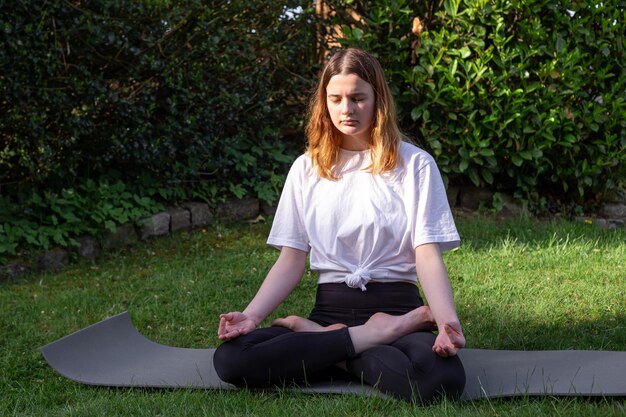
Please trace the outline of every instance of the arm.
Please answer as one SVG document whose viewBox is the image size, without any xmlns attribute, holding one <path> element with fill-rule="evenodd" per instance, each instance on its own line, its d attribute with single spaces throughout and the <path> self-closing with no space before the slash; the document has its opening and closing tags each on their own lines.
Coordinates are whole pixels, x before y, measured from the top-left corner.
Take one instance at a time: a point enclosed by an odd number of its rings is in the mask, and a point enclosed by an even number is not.
<svg viewBox="0 0 626 417">
<path fill-rule="evenodd" d="M 437 242 L 418 246 L 415 250 L 417 274 L 423 291 L 437 325 L 439 333 L 432 349 L 439 355 L 445 357 L 455 355 L 458 349 L 465 345 L 465 339 L 462 333 L 461 326 L 456 311 L 451 287 L 448 276 L 442 257 L 440 248 Z"/>
<path fill-rule="evenodd" d="M 229 340 L 254 330 L 293 290 L 302 277 L 306 264 L 307 252 L 287 247 L 283 247 L 277 260 L 267 275 L 256 295 L 243 312 L 232 312 L 221 314 L 218 331 L 218 337 L 222 340 Z"/>
</svg>

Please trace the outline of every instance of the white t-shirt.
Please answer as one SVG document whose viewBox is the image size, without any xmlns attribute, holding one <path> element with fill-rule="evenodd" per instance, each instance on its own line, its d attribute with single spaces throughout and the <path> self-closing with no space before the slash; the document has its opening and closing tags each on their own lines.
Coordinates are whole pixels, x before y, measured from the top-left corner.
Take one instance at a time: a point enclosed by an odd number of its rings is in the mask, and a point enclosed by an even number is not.
<svg viewBox="0 0 626 417">
<path fill-rule="evenodd" d="M 345 282 L 348 286 L 365 290 L 367 282 L 404 281 L 416 283 L 415 260 L 415 248 L 422 244 L 438 242 L 443 251 L 459 247 L 460 241 L 449 206 L 443 182 L 434 160 L 428 153 L 413 145 L 402 142 L 399 151 L 399 164 L 393 171 L 375 176 L 365 170 L 371 163 L 370 151 L 340 151 L 340 161 L 335 172 L 340 180 L 334 181 L 319 177 L 308 154 L 302 155 L 292 165 L 284 186 L 267 243 L 278 248 L 285 246 L 310 252 L 310 269 L 319 273 L 318 283 L 330 283 Z"/>
</svg>

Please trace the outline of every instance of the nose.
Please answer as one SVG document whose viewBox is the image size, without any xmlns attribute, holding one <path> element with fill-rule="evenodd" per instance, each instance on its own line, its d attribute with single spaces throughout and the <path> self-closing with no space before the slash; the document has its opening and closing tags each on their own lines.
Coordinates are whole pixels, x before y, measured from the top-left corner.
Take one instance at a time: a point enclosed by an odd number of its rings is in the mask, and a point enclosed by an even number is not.
<svg viewBox="0 0 626 417">
<path fill-rule="evenodd" d="M 352 105 L 349 99 L 343 99 L 341 105 L 341 113 L 344 115 L 348 115 L 352 114 Z"/>
</svg>

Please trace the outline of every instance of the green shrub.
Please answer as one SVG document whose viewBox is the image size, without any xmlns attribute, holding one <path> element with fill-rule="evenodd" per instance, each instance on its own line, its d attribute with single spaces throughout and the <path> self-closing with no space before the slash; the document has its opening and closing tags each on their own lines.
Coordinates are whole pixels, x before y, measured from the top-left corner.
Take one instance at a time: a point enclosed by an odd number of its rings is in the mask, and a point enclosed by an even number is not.
<svg viewBox="0 0 626 417">
<path fill-rule="evenodd" d="M 537 211 L 558 203 L 560 210 L 592 206 L 606 192 L 624 184 L 626 174 L 626 83 L 624 21 L 626 3 L 601 1 L 575 2 L 552 0 L 450 0 L 425 2 L 393 1 L 353 1 L 350 6 L 359 10 L 363 19 L 352 21 L 341 2 L 335 2 L 338 22 L 343 24 L 343 44 L 361 46 L 377 54 L 385 66 L 399 102 L 400 116 L 404 129 L 436 157 L 443 174 L 453 183 L 468 183 L 514 193 L 518 198 L 528 200 Z M 413 16 L 420 17 L 425 28 L 419 37 L 410 31 Z"/>
<path fill-rule="evenodd" d="M 16 253 L 18 249 L 28 247 L 47 250 L 54 246 L 77 246 L 76 238 L 82 235 L 101 236 L 106 230 L 114 231 L 117 225 L 132 222 L 163 209 L 164 205 L 160 201 L 174 198 L 169 189 L 160 188 L 150 179 L 144 178 L 131 188 L 120 181 L 110 183 L 105 180 L 98 183 L 88 180 L 74 188 L 65 188 L 59 194 L 48 192 L 42 194 L 34 190 L 23 191 L 13 198 L 0 197 L 0 257 Z"/>
<path fill-rule="evenodd" d="M 260 2 L 239 0 L 229 1 L 110 0 L 94 2 L 51 0 L 36 6 L 17 0 L 7 0 L 0 4 L 0 175 L 0 189 L 2 196 L 4 252 L 12 252 L 23 243 L 37 247 L 68 244 L 80 232 L 105 225 L 101 222 L 82 225 L 58 212 L 54 204 L 61 204 L 63 213 L 80 218 L 78 210 L 97 210 L 100 199 L 87 188 L 104 186 L 123 187 L 140 196 L 144 178 L 150 178 L 162 190 L 168 190 L 169 204 L 188 195 L 214 203 L 230 195 L 253 195 L 270 202 L 278 196 L 287 167 L 304 140 L 285 141 L 284 131 L 301 132 L 306 93 L 312 84 L 316 61 L 315 28 L 309 10 L 293 13 L 302 2 L 295 0 Z M 131 221 L 146 207 L 122 198 Z M 64 195 L 73 191 L 76 210 L 50 196 L 72 201 Z M 120 220 L 127 215 L 111 215 L 108 220 Z M 160 204 L 167 200 L 157 194 L 154 201 Z M 18 219 L 23 211 L 28 219 Z"/>
<path fill-rule="evenodd" d="M 147 174 L 165 181 L 207 182 L 218 188 L 217 194 L 222 195 L 234 186 L 242 186 L 249 193 L 261 192 L 261 197 L 272 201 L 277 192 L 275 176 L 284 173 L 285 146 L 281 144 L 280 129 L 296 126 L 303 110 L 301 95 L 308 86 L 309 56 L 315 33 L 301 24 L 307 13 L 287 16 L 284 11 L 299 4 L 288 0 L 268 4 L 249 1 L 150 1 L 130 2 L 118 0 L 87 2 L 49 1 L 36 8 L 24 1 L 4 1 L 0 9 L 1 40 L 5 47 L 0 51 L 2 108 L 0 126 L 3 142 L 0 158 L 5 193 L 12 193 L 12 183 L 57 191 L 82 178 L 99 178 L 114 170 L 127 182 Z M 273 184 L 271 193 L 259 184 L 265 182 Z"/>
</svg>

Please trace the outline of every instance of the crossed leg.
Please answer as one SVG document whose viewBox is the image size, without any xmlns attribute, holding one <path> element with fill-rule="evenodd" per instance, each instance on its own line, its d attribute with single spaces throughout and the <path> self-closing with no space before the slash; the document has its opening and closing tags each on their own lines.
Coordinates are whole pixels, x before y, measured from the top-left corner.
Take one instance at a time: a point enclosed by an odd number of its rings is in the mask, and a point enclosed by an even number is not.
<svg viewBox="0 0 626 417">
<path fill-rule="evenodd" d="M 293 316 L 278 322 L 291 327 L 274 327 L 257 330 L 224 343 L 217 350 L 214 356 L 214 363 L 217 373 L 224 381 L 243 386 L 264 386 L 296 380 L 302 381 L 306 379 L 307 375 L 330 367 L 348 359 L 372 347 L 390 343 L 407 334 L 432 326 L 432 317 L 428 307 L 421 307 L 400 316 L 393 316 L 383 313 L 376 313 L 363 325 L 347 328 L 340 324 L 328 329 L 307 320 Z"/>
<path fill-rule="evenodd" d="M 365 324 L 348 328 L 355 353 L 358 354 L 372 347 L 391 343 L 406 335 L 417 331 L 432 330 L 436 326 L 429 306 L 421 306 L 402 315 L 395 316 L 385 313 L 379 312 L 372 315 Z M 274 320 L 271 325 L 285 327 L 295 332 L 325 332 L 347 327 L 343 324 L 339 323 L 324 327 L 310 320 L 297 316 L 290 316 Z"/>
<path fill-rule="evenodd" d="M 409 334 L 388 345 L 377 346 L 369 349 L 352 359 L 346 362 L 347 370 L 352 374 L 370 385 L 375 386 L 383 392 L 392 396 L 417 403 L 428 403 L 444 394 L 453 397 L 457 397 L 462 393 L 465 383 L 465 373 L 460 360 L 456 357 L 442 358 L 431 350 L 436 337 L 433 333 L 423 331 Z"/>
<path fill-rule="evenodd" d="M 376 313 L 368 321 L 366 326 L 357 326 L 350 328 L 350 333 L 357 355 L 341 363 L 340 367 L 372 386 L 376 386 L 383 392 L 398 398 L 419 403 L 427 403 L 443 395 L 455 397 L 462 393 L 465 383 L 465 373 L 461 362 L 457 357 L 443 358 L 434 353 L 432 347 L 437 337 L 430 331 L 437 328 L 428 306 L 422 306 L 402 316 L 393 316 L 383 313 Z M 272 324 L 276 326 L 283 326 L 295 331 L 323 332 L 344 327 L 343 323 L 324 327 L 316 323 L 298 316 L 290 316 L 285 318 L 275 320 Z M 456 341 L 457 335 L 450 330 L 449 335 L 452 342 Z"/>
</svg>

